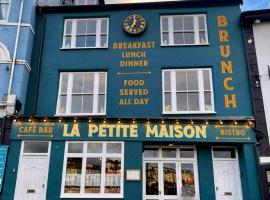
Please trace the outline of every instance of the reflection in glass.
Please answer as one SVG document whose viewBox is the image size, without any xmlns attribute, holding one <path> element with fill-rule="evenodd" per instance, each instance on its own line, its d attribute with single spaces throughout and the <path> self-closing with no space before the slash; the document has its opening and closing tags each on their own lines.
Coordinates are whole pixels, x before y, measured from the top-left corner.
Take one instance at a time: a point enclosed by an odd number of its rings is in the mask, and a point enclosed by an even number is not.
<svg viewBox="0 0 270 200">
<path fill-rule="evenodd" d="M 162 42 L 164 45 L 168 45 L 169 43 L 169 34 L 167 33 L 163 33 L 162 36 Z"/>
<path fill-rule="evenodd" d="M 159 193 L 159 189 L 158 172 L 158 164 L 156 163 L 146 163 L 146 195 L 158 195 Z"/>
<path fill-rule="evenodd" d="M 88 20 L 87 23 L 87 33 L 90 34 L 95 34 L 96 32 L 96 20 Z"/>
<path fill-rule="evenodd" d="M 193 18 L 195 17 L 191 16 L 186 16 L 188 17 L 184 17 L 184 29 L 187 30 L 194 30 L 194 25 Z"/>
<path fill-rule="evenodd" d="M 87 158 L 86 168 L 85 185 L 85 192 L 88 193 L 100 193 L 101 177 L 101 158 Z"/>
<path fill-rule="evenodd" d="M 102 153 L 102 147 L 103 143 L 88 143 L 87 149 L 87 153 Z"/>
<path fill-rule="evenodd" d="M 66 111 L 66 106 L 67 96 L 65 95 L 60 95 L 59 111 L 59 113 L 65 113 Z"/>
<path fill-rule="evenodd" d="M 187 73 L 187 80 L 188 90 L 198 90 L 198 82 L 197 71 L 193 70 L 189 71 Z"/>
<path fill-rule="evenodd" d="M 105 186 L 105 193 L 120 193 L 121 177 L 121 158 L 106 158 L 106 169 Z"/>
<path fill-rule="evenodd" d="M 68 146 L 68 153 L 82 153 L 83 151 L 83 143 L 69 143 Z"/>
<path fill-rule="evenodd" d="M 66 172 L 65 181 L 64 193 L 80 193 L 81 177 L 82 162 L 82 158 L 67 158 Z"/>
<path fill-rule="evenodd" d="M 164 74 L 164 90 L 167 91 L 171 91 L 171 76 L 169 75 L 171 75 L 170 71 L 165 71 Z"/>
<path fill-rule="evenodd" d="M 82 95 L 72 95 L 71 111 L 73 113 L 79 113 L 81 112 L 82 104 Z"/>
<path fill-rule="evenodd" d="M 188 106 L 187 103 L 188 105 L 187 99 L 188 93 L 176 93 L 177 103 L 177 111 L 186 111 L 188 110 Z"/>
<path fill-rule="evenodd" d="M 171 92 L 165 92 L 165 111 L 171 111 L 172 110 L 171 101 Z"/>
<path fill-rule="evenodd" d="M 174 163 L 164 163 L 163 166 L 164 185 L 164 195 L 177 195 L 177 191 L 176 176 L 176 164 Z"/>
<path fill-rule="evenodd" d="M 181 17 L 174 17 L 173 20 L 173 30 L 176 31 L 183 30 L 183 18 Z"/>
<path fill-rule="evenodd" d="M 94 73 L 85 73 L 83 77 L 83 92 L 86 93 L 93 93 L 94 91 Z"/>
<path fill-rule="evenodd" d="M 78 20 L 77 23 L 77 28 L 76 33 L 79 34 L 85 34 L 86 32 L 86 20 Z"/>
<path fill-rule="evenodd" d="M 199 105 L 199 93 L 191 92 L 189 93 L 188 94 L 188 110 L 191 111 L 196 111 L 200 110 Z"/>
<path fill-rule="evenodd" d="M 213 154 L 215 158 L 236 158 L 236 156 L 235 149 L 231 148 L 214 148 L 213 150 Z"/>
<path fill-rule="evenodd" d="M 180 158 L 194 158 L 194 149 L 180 149 Z"/>
<path fill-rule="evenodd" d="M 207 111 L 211 111 L 212 109 L 212 104 L 211 100 L 212 102 L 211 97 L 211 92 L 204 92 L 205 106 L 205 110 Z"/>
<path fill-rule="evenodd" d="M 184 34 L 182 33 L 177 32 L 173 34 L 174 38 L 174 44 L 183 44 L 184 42 Z"/>
<path fill-rule="evenodd" d="M 194 167 L 192 163 L 182 163 L 181 166 L 181 172 L 182 186 L 181 190 L 182 190 L 181 196 L 185 198 L 191 198 L 195 197 L 195 191 L 194 174 Z"/>
<path fill-rule="evenodd" d="M 176 158 L 176 149 L 172 149 L 168 148 L 169 149 L 162 149 L 162 157 L 167 158 Z"/>
<path fill-rule="evenodd" d="M 24 145 L 24 153 L 48 153 L 48 142 L 25 142 Z"/>
<path fill-rule="evenodd" d="M 164 31 L 168 31 L 168 17 L 162 17 L 162 30 Z"/>
<path fill-rule="evenodd" d="M 158 157 L 158 149 L 154 148 L 150 148 L 152 149 L 144 149 L 144 157 L 147 158 L 154 158 Z"/>
<path fill-rule="evenodd" d="M 187 89 L 187 83 L 186 78 L 187 72 L 183 71 L 176 71 L 176 90 L 179 91 L 186 91 Z"/>
<path fill-rule="evenodd" d="M 121 143 L 107 143 L 107 153 L 121 153 Z"/>
</svg>

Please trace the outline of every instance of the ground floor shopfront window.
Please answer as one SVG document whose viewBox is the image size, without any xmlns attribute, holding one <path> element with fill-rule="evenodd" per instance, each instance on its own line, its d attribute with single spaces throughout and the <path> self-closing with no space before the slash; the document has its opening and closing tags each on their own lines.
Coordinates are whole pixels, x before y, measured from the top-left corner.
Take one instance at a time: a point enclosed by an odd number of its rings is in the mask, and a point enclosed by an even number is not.
<svg viewBox="0 0 270 200">
<path fill-rule="evenodd" d="M 66 142 L 65 157 L 62 181 L 62 197 L 87 197 L 91 198 L 100 197 L 112 197 L 119 198 L 123 197 L 123 182 L 124 144 L 121 142 Z"/>
<path fill-rule="evenodd" d="M 179 199 L 184 200 L 194 200 L 199 199 L 199 194 L 198 177 L 197 166 L 196 149 L 192 147 L 179 147 L 175 148 L 161 147 L 146 147 L 144 150 L 144 199 L 147 200 L 153 199 L 154 200 L 175 200 Z"/>
</svg>

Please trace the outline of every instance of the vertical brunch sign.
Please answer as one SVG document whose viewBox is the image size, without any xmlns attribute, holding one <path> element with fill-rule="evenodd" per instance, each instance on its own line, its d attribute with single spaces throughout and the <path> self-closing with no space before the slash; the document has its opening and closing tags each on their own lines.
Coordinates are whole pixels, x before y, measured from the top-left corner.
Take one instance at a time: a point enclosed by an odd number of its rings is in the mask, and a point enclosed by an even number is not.
<svg viewBox="0 0 270 200">
<path fill-rule="evenodd" d="M 232 76 L 233 72 L 233 63 L 231 60 L 231 49 L 229 43 L 229 34 L 227 30 L 228 25 L 228 21 L 226 17 L 221 15 L 222 16 L 217 16 L 217 22 L 219 30 L 220 51 L 220 55 L 222 59 L 220 62 L 222 75 L 223 75 L 223 84 L 225 91 L 226 89 L 226 94 L 224 94 L 225 108 L 237 108 L 237 103 L 234 85 Z"/>
<path fill-rule="evenodd" d="M 121 89 L 120 87 L 119 92 L 119 97 L 118 106 L 141 106 L 150 104 L 149 92 L 149 88 L 147 88 L 147 81 L 146 76 L 151 76 L 152 73 L 150 69 L 150 62 L 148 58 L 148 54 L 150 49 L 154 49 L 156 44 L 154 41 L 138 41 L 134 42 L 113 42 L 113 50 L 117 50 L 119 53 L 119 57 L 120 59 L 118 65 L 118 70 L 117 74 L 119 77 Z"/>
</svg>

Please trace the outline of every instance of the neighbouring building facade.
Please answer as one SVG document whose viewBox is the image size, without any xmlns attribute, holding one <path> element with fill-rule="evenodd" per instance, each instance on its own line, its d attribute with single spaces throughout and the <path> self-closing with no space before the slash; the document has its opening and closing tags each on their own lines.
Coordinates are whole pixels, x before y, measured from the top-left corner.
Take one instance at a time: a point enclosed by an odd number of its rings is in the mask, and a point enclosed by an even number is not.
<svg viewBox="0 0 270 200">
<path fill-rule="evenodd" d="M 35 9 L 37 4 L 37 0 L 0 0 L 0 195 L 1 197 L 2 186 L 4 175 L 6 160 L 9 147 L 10 132 L 12 123 L 12 120 L 8 117 L 15 114 L 19 114 L 23 113 L 26 95 L 27 85 L 28 80 L 31 69 L 31 55 L 35 32 L 34 28 L 35 20 Z"/>
<path fill-rule="evenodd" d="M 38 11 L 31 73 L 28 86 L 27 99 L 23 116 L 14 118 L 11 134 L 11 141 L 6 173 L 8 178 L 4 182 L 2 200 L 42 199 L 93 199 L 158 200 L 209 200 L 214 199 L 261 200 L 261 193 L 255 144 L 257 140 L 254 130 L 254 122 L 248 72 L 240 24 L 240 1 L 235 0 L 205 1 L 190 1 L 105 5 L 41 7 Z"/>
<path fill-rule="evenodd" d="M 270 32 L 270 9 L 264 10 L 259 10 L 243 12 L 241 18 L 241 23 L 243 27 L 243 33 L 244 33 L 247 58 L 250 75 L 251 86 L 253 95 L 254 113 L 256 121 L 256 130 L 260 135 L 260 139 L 257 144 L 260 160 L 260 171 L 261 181 L 263 189 L 264 199 L 270 199 L 270 149 L 269 145 L 270 125 L 270 93 L 269 95 L 270 87 L 270 61 L 269 52 L 270 40 L 269 36 Z"/>
</svg>

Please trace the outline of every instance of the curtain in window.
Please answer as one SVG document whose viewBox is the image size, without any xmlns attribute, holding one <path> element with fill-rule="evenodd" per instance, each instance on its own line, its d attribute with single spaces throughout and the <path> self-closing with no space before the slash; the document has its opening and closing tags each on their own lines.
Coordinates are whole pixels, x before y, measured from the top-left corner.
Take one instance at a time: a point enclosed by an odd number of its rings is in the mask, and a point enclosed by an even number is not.
<svg viewBox="0 0 270 200">
<path fill-rule="evenodd" d="M 9 4 L 9 0 L 0 0 L 0 20 L 6 20 L 7 18 Z"/>
</svg>

